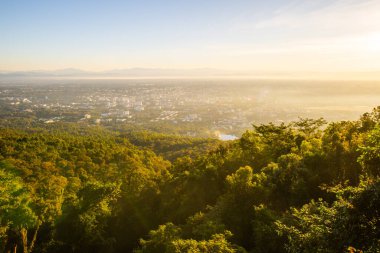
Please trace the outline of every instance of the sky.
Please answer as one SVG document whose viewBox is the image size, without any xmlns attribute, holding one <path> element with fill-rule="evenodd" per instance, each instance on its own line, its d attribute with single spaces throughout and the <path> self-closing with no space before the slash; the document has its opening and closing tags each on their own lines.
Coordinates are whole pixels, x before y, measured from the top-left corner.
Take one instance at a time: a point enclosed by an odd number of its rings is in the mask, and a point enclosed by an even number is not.
<svg viewBox="0 0 380 253">
<path fill-rule="evenodd" d="M 17 0 L 0 0 L 0 71 L 48 70 L 75 68 L 92 71 L 131 68 L 154 68 L 183 69 L 206 68 L 234 71 L 238 73 L 269 76 L 282 75 L 295 76 L 299 75 L 320 76 L 367 76 L 380 77 L 380 0 L 246 0 L 140 0 L 136 1 L 120 0 L 67 0 L 63 1 Z"/>
</svg>

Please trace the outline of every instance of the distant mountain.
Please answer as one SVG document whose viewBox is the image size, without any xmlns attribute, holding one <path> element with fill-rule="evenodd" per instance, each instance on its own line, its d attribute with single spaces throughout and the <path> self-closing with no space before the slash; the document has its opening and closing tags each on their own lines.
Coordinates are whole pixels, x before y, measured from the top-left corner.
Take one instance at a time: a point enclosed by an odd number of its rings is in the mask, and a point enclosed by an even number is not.
<svg viewBox="0 0 380 253">
<path fill-rule="evenodd" d="M 25 71 L 5 72 L 0 72 L 0 77 L 44 77 L 65 76 L 80 76 L 89 74 L 92 72 L 88 72 L 77 69 L 71 68 L 66 68 L 68 69 L 64 69 L 49 71 L 41 70 L 29 71 Z"/>
<path fill-rule="evenodd" d="M 0 80 L 16 79 L 63 78 L 145 78 L 210 78 L 233 77 L 242 78 L 287 79 L 324 80 L 347 80 L 346 76 L 350 75 L 350 80 L 380 80 L 380 71 L 364 72 L 352 72 L 348 73 L 344 72 L 296 72 L 292 73 L 286 72 L 275 72 L 249 71 L 251 72 L 225 70 L 209 68 L 178 69 L 152 68 L 134 68 L 116 69 L 104 71 L 89 71 L 73 68 L 64 68 L 66 69 L 50 70 L 20 71 L 0 71 Z"/>
<path fill-rule="evenodd" d="M 207 77 L 230 76 L 243 75 L 243 73 L 239 73 L 231 71 L 222 70 L 206 68 L 186 69 L 172 69 L 150 68 L 137 68 L 117 69 L 106 71 L 86 71 L 78 69 L 72 68 L 63 69 L 50 71 L 39 70 L 31 71 L 0 72 L 0 78 L 39 78 L 58 77 L 67 78 L 71 77 L 84 78 L 90 78 L 97 77 L 106 78 L 125 77 L 125 78 L 132 77 L 130 78 L 137 77 Z"/>
</svg>

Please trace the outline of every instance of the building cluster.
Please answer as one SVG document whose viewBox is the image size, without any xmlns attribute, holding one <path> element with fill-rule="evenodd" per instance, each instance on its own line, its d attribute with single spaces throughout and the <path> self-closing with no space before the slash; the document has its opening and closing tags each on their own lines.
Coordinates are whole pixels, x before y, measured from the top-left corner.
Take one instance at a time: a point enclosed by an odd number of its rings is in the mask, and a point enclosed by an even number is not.
<svg viewBox="0 0 380 253">
<path fill-rule="evenodd" d="M 224 130 L 231 131 L 249 128 L 252 122 L 270 122 L 272 118 L 278 120 L 281 113 L 281 119 L 288 120 L 294 117 L 293 112 L 288 111 L 284 114 L 284 109 L 275 108 L 273 104 L 260 104 L 255 98 L 255 93 L 249 94 L 243 90 L 240 94 L 239 90 L 229 93 L 223 87 L 211 86 L 173 85 L 160 84 L 150 85 L 146 84 L 118 86 L 72 86 L 74 85 L 55 85 L 41 86 L 37 85 L 0 87 L 0 96 L 1 114 L 2 118 L 18 116 L 23 117 L 30 117 L 46 123 L 51 123 L 60 121 L 77 122 L 82 122 L 90 124 L 136 124 L 145 123 L 154 124 L 158 122 L 163 122 L 177 124 L 191 124 L 212 130 Z"/>
</svg>

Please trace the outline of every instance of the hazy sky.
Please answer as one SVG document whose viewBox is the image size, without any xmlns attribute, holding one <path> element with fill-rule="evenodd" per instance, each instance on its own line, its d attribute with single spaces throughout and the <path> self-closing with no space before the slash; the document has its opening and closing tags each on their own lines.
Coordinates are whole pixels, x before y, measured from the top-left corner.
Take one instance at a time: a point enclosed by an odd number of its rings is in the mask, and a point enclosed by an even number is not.
<svg viewBox="0 0 380 253">
<path fill-rule="evenodd" d="M 0 0 L 0 71 L 75 68 L 90 70 L 104 70 L 118 68 L 142 67 L 151 68 L 212 68 L 264 74 L 289 73 L 289 74 L 314 72 L 326 74 L 333 73 L 361 72 L 380 73 L 380 0 L 306 0 L 300 1 L 286 0 L 225 0 L 153 0 L 149 1 L 83 0 L 42 1 L 34 0 Z"/>
</svg>

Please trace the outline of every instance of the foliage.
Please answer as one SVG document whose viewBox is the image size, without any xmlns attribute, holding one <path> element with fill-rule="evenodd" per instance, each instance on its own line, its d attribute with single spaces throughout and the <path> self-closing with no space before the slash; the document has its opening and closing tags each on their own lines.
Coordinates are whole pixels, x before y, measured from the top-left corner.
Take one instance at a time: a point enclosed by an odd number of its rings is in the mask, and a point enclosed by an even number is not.
<svg viewBox="0 0 380 253">
<path fill-rule="evenodd" d="M 313 201 L 299 209 L 292 207 L 290 216 L 281 221 L 276 222 L 278 232 L 285 235 L 289 238 L 286 247 L 289 252 L 342 252 L 350 248 L 360 249 L 366 252 L 378 252 L 380 249 L 380 232 L 378 228 L 380 224 L 380 215 L 379 211 L 380 203 L 380 179 L 361 181 L 360 185 L 356 187 L 336 187 L 330 190 L 337 195 L 337 200 L 330 204 L 321 200 Z"/>
<path fill-rule="evenodd" d="M 230 232 L 226 231 L 222 234 L 215 234 L 208 240 L 182 239 L 181 236 L 182 229 L 176 226 L 171 223 L 167 223 L 167 224 L 159 226 L 158 230 L 152 230 L 149 234 L 149 240 L 140 240 L 141 248 L 134 253 L 142 253 L 147 252 L 152 253 L 156 252 L 165 253 L 179 253 L 183 252 L 194 253 L 199 253 L 204 252 L 208 253 L 217 252 L 225 253 L 246 252 L 242 248 L 233 245 L 227 241 L 227 237 L 231 236 Z"/>
<path fill-rule="evenodd" d="M 0 251 L 37 252 L 237 252 L 376 252 L 380 250 L 379 218 L 380 124 L 378 107 L 373 112 L 365 114 L 358 120 L 326 123 L 323 119 L 301 119 L 291 123 L 255 125 L 235 141 L 225 142 L 142 131 L 113 130 L 76 124 L 28 125 L 24 127 L 18 125 L 18 129 L 0 128 Z"/>
</svg>

